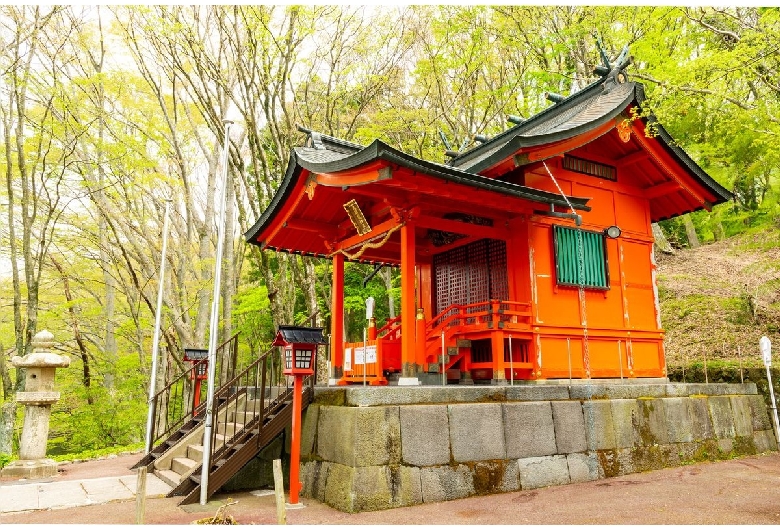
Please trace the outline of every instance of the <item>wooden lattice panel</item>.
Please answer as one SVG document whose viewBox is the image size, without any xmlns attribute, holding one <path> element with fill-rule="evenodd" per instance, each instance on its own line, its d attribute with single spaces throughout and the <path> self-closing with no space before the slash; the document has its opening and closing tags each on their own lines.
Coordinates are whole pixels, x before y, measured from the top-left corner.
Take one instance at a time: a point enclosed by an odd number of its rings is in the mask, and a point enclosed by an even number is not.
<svg viewBox="0 0 780 530">
<path fill-rule="evenodd" d="M 485 302 L 491 299 L 508 300 L 506 244 L 504 241 L 484 239 L 435 255 L 433 261 L 433 273 L 436 290 L 434 294 L 434 304 L 437 315 L 453 304 L 464 305 Z"/>
</svg>

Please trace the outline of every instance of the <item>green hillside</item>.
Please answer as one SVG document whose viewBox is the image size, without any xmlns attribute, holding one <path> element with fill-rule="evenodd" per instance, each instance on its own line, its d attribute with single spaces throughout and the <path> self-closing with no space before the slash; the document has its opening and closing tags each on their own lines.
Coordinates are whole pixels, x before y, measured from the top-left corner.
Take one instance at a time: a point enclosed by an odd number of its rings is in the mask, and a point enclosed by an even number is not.
<svg viewBox="0 0 780 530">
<path fill-rule="evenodd" d="M 741 356 L 744 367 L 762 365 L 758 344 L 760 337 L 765 334 L 772 340 L 776 357 L 780 344 L 780 232 L 775 229 L 766 229 L 759 232 L 737 236 L 692 249 L 677 250 L 673 255 L 658 253 L 658 283 L 663 327 L 666 331 L 665 344 L 669 369 L 704 361 L 726 361 L 737 365 Z"/>
</svg>

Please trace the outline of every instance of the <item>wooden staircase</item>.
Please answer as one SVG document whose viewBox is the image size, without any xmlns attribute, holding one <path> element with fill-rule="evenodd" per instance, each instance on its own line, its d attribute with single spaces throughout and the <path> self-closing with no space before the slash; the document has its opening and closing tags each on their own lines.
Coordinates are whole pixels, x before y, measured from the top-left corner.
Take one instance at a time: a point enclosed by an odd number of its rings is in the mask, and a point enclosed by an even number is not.
<svg viewBox="0 0 780 530">
<path fill-rule="evenodd" d="M 287 427 L 292 421 L 292 385 L 266 385 L 269 351 L 215 391 L 213 411 L 211 451 L 207 499 L 211 496 Z M 205 427 L 205 402 L 194 411 L 191 419 L 161 442 L 133 467 L 147 466 L 149 470 L 173 488 L 167 497 L 183 496 L 180 504 L 196 503 L 200 499 Z M 302 405 L 304 410 L 312 400 L 314 378 L 305 378 Z"/>
</svg>

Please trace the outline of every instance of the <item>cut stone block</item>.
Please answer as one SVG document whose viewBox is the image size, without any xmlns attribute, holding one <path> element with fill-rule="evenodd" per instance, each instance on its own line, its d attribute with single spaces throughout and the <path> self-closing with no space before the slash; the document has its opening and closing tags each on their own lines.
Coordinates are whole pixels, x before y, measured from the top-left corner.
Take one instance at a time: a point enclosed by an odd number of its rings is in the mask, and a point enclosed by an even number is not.
<svg viewBox="0 0 780 530">
<path fill-rule="evenodd" d="M 450 458 L 450 447 L 447 405 L 420 405 L 400 407 L 400 422 L 402 446 L 402 461 L 407 464 L 415 466 L 428 466 L 449 464 Z"/>
<path fill-rule="evenodd" d="M 484 460 L 505 459 L 506 455 L 501 404 L 460 404 L 448 406 L 450 439 L 453 459 L 457 462 L 467 462 Z"/>
<path fill-rule="evenodd" d="M 506 458 L 511 459 L 551 455 L 556 453 L 556 445 L 555 432 L 550 402 L 542 401 L 543 402 L 509 403 L 503 405 L 504 423 L 506 442 Z"/>
</svg>

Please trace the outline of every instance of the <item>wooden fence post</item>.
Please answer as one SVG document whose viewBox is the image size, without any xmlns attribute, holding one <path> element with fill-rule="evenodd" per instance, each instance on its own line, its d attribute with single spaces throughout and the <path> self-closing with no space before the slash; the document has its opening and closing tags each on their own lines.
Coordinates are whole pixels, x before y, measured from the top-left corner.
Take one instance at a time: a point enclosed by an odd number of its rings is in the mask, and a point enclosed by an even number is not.
<svg viewBox="0 0 780 530">
<path fill-rule="evenodd" d="M 286 525 L 286 510 L 283 478 L 281 460 L 276 458 L 273 462 L 273 466 L 274 484 L 276 501 L 277 519 L 278 524 L 282 525 Z"/>
<path fill-rule="evenodd" d="M 146 494 L 147 470 L 146 465 L 142 467 L 138 468 L 136 488 L 136 524 L 140 525 L 144 525 L 145 512 Z"/>
</svg>

